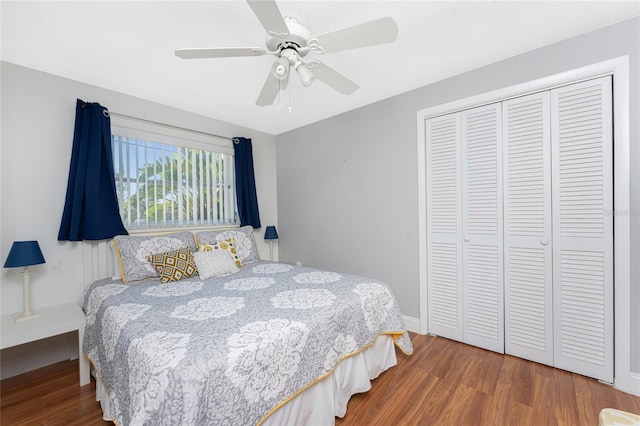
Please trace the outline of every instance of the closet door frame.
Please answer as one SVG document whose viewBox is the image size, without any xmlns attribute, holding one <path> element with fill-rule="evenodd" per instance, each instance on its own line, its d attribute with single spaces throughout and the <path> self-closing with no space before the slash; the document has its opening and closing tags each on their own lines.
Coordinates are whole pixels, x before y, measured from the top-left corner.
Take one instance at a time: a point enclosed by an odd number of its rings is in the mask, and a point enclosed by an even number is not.
<svg viewBox="0 0 640 426">
<path fill-rule="evenodd" d="M 630 369 L 631 357 L 631 304 L 630 271 L 631 267 L 630 250 L 631 243 L 630 210 L 630 157 L 629 153 L 630 137 L 630 109 L 629 55 L 596 63 L 565 72 L 544 77 L 528 82 L 435 106 L 417 111 L 417 139 L 418 193 L 418 259 L 426 259 L 427 236 L 426 215 L 426 177 L 425 120 L 430 117 L 450 113 L 568 84 L 609 74 L 613 75 L 614 83 L 613 91 L 614 117 L 614 211 L 620 212 L 614 216 L 614 291 L 616 296 L 614 300 L 614 318 L 616 326 L 614 333 L 614 385 L 624 391 L 640 395 L 640 375 L 632 373 Z M 427 264 L 423 261 L 419 261 L 419 332 L 425 334 L 429 333 L 428 323 L 427 280 Z"/>
</svg>

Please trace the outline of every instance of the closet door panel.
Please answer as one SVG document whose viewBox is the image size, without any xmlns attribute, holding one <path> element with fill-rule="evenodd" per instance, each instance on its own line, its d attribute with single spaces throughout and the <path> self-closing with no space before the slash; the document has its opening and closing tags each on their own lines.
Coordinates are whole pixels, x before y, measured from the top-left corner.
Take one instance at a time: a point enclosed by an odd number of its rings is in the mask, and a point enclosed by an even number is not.
<svg viewBox="0 0 640 426">
<path fill-rule="evenodd" d="M 502 192 L 500 104 L 494 104 L 461 112 L 462 136 L 462 185 L 463 269 L 464 342 L 500 353 L 504 352 L 503 280 L 502 223 Z"/>
<path fill-rule="evenodd" d="M 543 92 L 506 101 L 502 103 L 503 129 L 504 254 L 505 318 L 505 353 L 553 366 L 552 253 L 551 196 L 550 123 L 549 92 Z"/>
<path fill-rule="evenodd" d="M 553 220 L 554 306 L 555 366 L 609 382 L 613 382 L 613 232 L 612 131 L 611 76 L 551 90 L 553 155 L 552 170 L 554 216 Z"/>
<path fill-rule="evenodd" d="M 461 200 L 460 153 L 460 113 L 425 120 L 427 168 L 427 238 L 428 302 L 429 332 L 459 341 L 463 341 L 462 255 Z"/>
</svg>

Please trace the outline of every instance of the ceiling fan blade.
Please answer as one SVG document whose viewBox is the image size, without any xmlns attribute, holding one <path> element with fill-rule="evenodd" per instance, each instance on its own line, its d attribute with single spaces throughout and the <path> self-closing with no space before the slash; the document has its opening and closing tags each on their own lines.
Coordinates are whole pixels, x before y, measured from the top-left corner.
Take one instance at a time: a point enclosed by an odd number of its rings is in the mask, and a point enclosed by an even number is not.
<svg viewBox="0 0 640 426">
<path fill-rule="evenodd" d="M 289 34 L 289 30 L 275 1 L 273 0 L 247 0 L 247 2 L 250 7 L 263 26 L 267 33 L 274 32 L 280 34 Z"/>
<path fill-rule="evenodd" d="M 350 94 L 357 90 L 360 87 L 355 83 L 325 64 L 318 61 L 314 61 L 315 66 L 312 69 L 318 80 L 323 82 L 337 91 L 346 95 Z"/>
<path fill-rule="evenodd" d="M 175 55 L 183 59 L 210 58 L 232 57 L 251 56 L 260 56 L 265 54 L 266 50 L 262 48 L 245 48 L 192 48 L 178 49 L 175 51 Z"/>
<path fill-rule="evenodd" d="M 326 53 L 358 48 L 393 42 L 397 39 L 398 28 L 392 17 L 385 17 L 376 20 L 315 36 L 322 50 Z"/>
<path fill-rule="evenodd" d="M 279 91 L 286 88 L 288 83 L 288 77 L 282 80 L 277 79 L 270 71 L 261 91 L 256 101 L 256 106 L 267 106 L 272 105 Z"/>
</svg>

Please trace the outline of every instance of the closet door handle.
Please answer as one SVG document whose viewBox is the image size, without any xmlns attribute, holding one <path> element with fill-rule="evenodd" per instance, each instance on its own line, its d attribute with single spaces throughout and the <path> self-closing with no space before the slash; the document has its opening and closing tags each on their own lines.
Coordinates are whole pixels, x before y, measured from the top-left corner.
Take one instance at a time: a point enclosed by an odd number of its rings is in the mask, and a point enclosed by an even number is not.
<svg viewBox="0 0 640 426">
<path fill-rule="evenodd" d="M 467 242 L 468 242 L 472 239 L 471 238 L 469 235 L 465 235 L 464 237 L 464 241 Z"/>
<path fill-rule="evenodd" d="M 540 241 L 540 244 L 544 246 L 548 245 L 549 243 L 549 241 L 545 239 L 544 239 Z"/>
</svg>

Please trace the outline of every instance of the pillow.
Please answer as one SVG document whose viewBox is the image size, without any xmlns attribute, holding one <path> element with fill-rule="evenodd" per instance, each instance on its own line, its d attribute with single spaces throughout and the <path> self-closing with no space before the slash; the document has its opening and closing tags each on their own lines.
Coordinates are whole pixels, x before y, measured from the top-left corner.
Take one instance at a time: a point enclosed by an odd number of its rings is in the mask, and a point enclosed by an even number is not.
<svg viewBox="0 0 640 426">
<path fill-rule="evenodd" d="M 124 283 L 150 278 L 154 278 L 159 276 L 156 270 L 146 258 L 151 255 L 179 249 L 184 247 L 188 247 L 193 251 L 197 250 L 192 232 L 181 232 L 155 237 L 131 236 L 115 236 L 113 239 L 119 263 L 122 279 Z"/>
<path fill-rule="evenodd" d="M 199 252 L 224 251 L 228 253 L 236 265 L 238 267 L 242 267 L 243 263 L 237 254 L 235 244 L 235 240 L 232 238 L 227 240 L 216 242 L 209 244 L 200 245 L 198 249 Z"/>
<path fill-rule="evenodd" d="M 162 283 L 176 281 L 193 276 L 198 272 L 196 265 L 193 258 L 193 252 L 189 247 L 184 247 L 177 250 L 155 254 L 147 257 L 148 261 L 152 264 L 159 274 Z"/>
<path fill-rule="evenodd" d="M 238 271 L 238 267 L 232 257 L 227 250 L 214 250 L 210 251 L 199 251 L 193 254 L 194 261 L 197 267 L 200 278 L 205 279 L 213 277 L 217 277 L 227 275 Z"/>
<path fill-rule="evenodd" d="M 240 259 L 244 263 L 248 263 L 259 259 L 255 239 L 253 233 L 253 227 L 249 226 L 245 226 L 239 228 L 221 231 L 201 231 L 196 233 L 195 236 L 197 244 L 202 245 L 211 244 L 219 241 L 223 241 L 232 238 L 235 240 L 237 253 Z"/>
</svg>

